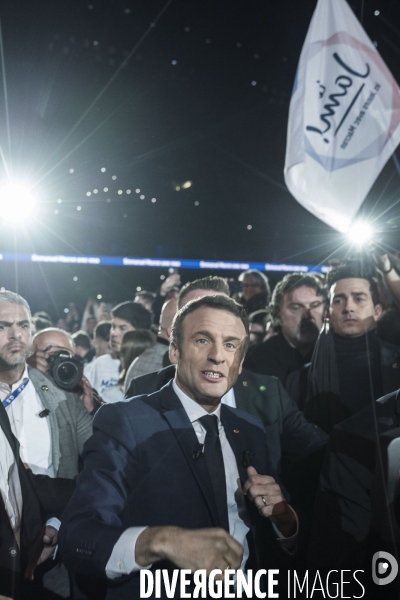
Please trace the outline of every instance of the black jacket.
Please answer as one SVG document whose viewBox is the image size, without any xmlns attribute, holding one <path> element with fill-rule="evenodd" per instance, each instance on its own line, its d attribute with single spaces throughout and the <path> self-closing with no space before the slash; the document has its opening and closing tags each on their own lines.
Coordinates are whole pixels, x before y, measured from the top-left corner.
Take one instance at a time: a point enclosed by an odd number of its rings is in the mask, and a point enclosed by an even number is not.
<svg viewBox="0 0 400 600">
<path fill-rule="evenodd" d="M 274 469 L 279 472 L 282 454 L 293 461 L 299 461 L 307 457 L 325 446 L 328 438 L 322 430 L 306 421 L 303 414 L 289 397 L 279 380 L 275 377 L 259 375 L 244 369 L 233 387 L 237 408 L 253 415 L 261 421 L 267 432 L 268 457 Z M 176 366 L 172 365 L 161 370 L 133 379 L 126 393 L 126 399 L 142 394 L 150 394 L 160 389 L 174 377 Z"/>
<path fill-rule="evenodd" d="M 329 434 L 335 425 L 351 417 L 355 413 L 342 403 L 340 394 L 339 381 L 339 375 L 336 361 L 334 335 L 327 333 L 321 333 L 318 339 L 311 362 L 296 372 L 291 374 L 287 381 L 287 389 L 290 396 L 304 412 L 309 421 L 316 424 Z M 375 401 L 380 396 L 386 395 L 400 388 L 400 347 L 375 338 L 379 354 L 381 387 L 381 392 L 375 396 Z M 367 379 L 369 375 L 366 364 L 365 369 Z M 369 398 L 365 398 L 365 407 L 369 402 Z"/>
<path fill-rule="evenodd" d="M 317 497 L 309 551 L 310 555 L 310 567 L 324 571 L 347 569 L 365 569 L 366 576 L 370 576 L 372 555 L 377 551 L 386 550 L 394 554 L 391 536 L 385 534 L 385 525 L 388 520 L 384 486 L 388 484 L 386 477 L 382 477 L 381 464 L 386 472 L 387 457 L 384 447 L 380 443 L 382 460 L 378 459 L 377 440 L 392 430 L 399 436 L 400 428 L 400 390 L 380 399 L 337 426 L 332 431 L 321 474 L 320 490 Z M 397 503 L 397 524 L 392 520 L 392 526 L 397 532 L 398 552 L 400 548 L 399 530 L 400 516 Z M 386 585 L 382 597 L 389 598 L 388 592 L 391 587 Z M 399 465 L 394 466 L 394 472 L 398 473 Z"/>
<path fill-rule="evenodd" d="M 75 481 L 66 479 L 53 479 L 47 476 L 35 475 L 29 470 L 25 469 L 19 456 L 19 443 L 12 433 L 8 417 L 2 404 L 0 401 L 0 427 L 4 433 L 10 445 L 17 462 L 23 502 L 20 548 L 17 543 L 6 512 L 3 501 L 0 495 L 0 594 L 11 597 L 15 600 L 19 597 L 21 581 L 23 577 L 30 574 L 40 555 L 42 548 L 42 537 L 46 520 L 52 517 L 60 517 L 75 488 Z"/>
<path fill-rule="evenodd" d="M 305 356 L 301 354 L 287 342 L 283 335 L 280 333 L 265 341 L 250 348 L 246 356 L 244 363 L 245 368 L 253 372 L 271 376 L 278 377 L 283 385 L 286 386 L 286 381 L 290 373 L 300 368 L 311 360 L 312 352 Z"/>
</svg>

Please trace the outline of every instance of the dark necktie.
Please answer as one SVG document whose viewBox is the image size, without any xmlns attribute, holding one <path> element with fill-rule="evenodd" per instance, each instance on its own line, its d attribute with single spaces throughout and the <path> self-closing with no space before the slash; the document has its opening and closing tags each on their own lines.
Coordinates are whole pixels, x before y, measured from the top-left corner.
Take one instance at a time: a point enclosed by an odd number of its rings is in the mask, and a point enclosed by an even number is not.
<svg viewBox="0 0 400 600">
<path fill-rule="evenodd" d="M 229 525 L 227 503 L 226 480 L 222 451 L 218 429 L 218 419 L 216 415 L 206 415 L 198 419 L 206 431 L 204 454 L 212 485 L 217 506 L 218 514 L 221 525 L 225 530 L 229 532 Z"/>
</svg>

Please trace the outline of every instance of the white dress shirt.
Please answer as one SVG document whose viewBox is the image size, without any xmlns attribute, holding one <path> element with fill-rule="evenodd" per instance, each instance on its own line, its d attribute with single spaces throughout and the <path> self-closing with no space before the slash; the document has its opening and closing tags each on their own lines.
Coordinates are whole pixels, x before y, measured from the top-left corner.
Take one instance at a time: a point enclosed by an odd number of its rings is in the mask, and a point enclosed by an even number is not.
<svg viewBox="0 0 400 600">
<path fill-rule="evenodd" d="M 216 415 L 218 419 L 219 432 L 226 478 L 229 530 L 230 535 L 240 543 L 244 549 L 243 557 L 240 569 L 243 570 L 249 554 L 249 550 L 246 536 L 249 530 L 249 522 L 235 457 L 232 449 L 226 437 L 220 418 L 221 404 L 212 414 Z M 135 560 L 135 548 L 138 537 L 147 527 L 131 527 L 124 532 L 116 543 L 106 566 L 106 574 L 109 579 L 113 579 L 124 574 L 129 574 L 144 568 L 148 569 L 151 565 L 140 567 Z M 174 379 L 172 386 L 188 415 L 200 443 L 204 443 L 206 434 L 205 429 L 197 419 L 209 413 L 196 402 L 190 398 L 179 388 Z M 297 533 L 290 538 L 284 538 L 277 528 L 273 525 L 275 531 L 283 547 L 294 545 Z M 233 388 L 221 399 L 226 404 L 235 408 L 236 406 Z"/>
<path fill-rule="evenodd" d="M 43 474 L 51 477 L 55 476 L 52 460 L 52 445 L 49 419 L 38 415 L 45 409 L 29 377 L 28 369 L 26 365 L 21 379 L 10 387 L 6 384 L 0 381 L 0 401 L 4 400 L 10 393 L 15 391 L 23 382 L 29 380 L 28 384 L 19 395 L 6 409 L 12 431 L 20 444 L 20 456 L 23 462 L 28 464 L 34 474 Z"/>
</svg>

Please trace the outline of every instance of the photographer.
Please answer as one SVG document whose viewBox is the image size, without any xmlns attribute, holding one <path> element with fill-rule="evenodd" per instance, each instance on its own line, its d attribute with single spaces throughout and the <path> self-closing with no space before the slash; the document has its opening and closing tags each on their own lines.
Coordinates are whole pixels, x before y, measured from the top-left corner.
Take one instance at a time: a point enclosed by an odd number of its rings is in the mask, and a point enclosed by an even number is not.
<svg viewBox="0 0 400 600">
<path fill-rule="evenodd" d="M 89 413 L 94 415 L 99 405 L 94 395 L 93 390 L 87 378 L 83 376 L 84 361 L 75 353 L 74 343 L 72 337 L 66 332 L 56 328 L 49 328 L 39 332 L 34 336 L 32 341 L 31 356 L 27 359 L 27 363 L 31 366 L 46 374 L 50 375 L 58 387 L 70 391 L 76 392 Z M 69 356 L 73 360 L 67 360 Z"/>
</svg>

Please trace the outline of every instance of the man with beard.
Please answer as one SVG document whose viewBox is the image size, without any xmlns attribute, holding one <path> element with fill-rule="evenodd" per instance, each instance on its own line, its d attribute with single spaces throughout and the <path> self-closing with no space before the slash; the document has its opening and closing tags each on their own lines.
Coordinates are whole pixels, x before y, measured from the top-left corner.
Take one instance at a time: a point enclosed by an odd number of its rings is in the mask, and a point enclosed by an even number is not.
<svg viewBox="0 0 400 600">
<path fill-rule="evenodd" d="M 0 593 L 17 598 L 16 590 L 20 584 L 28 585 L 23 579 L 27 566 L 33 567 L 39 557 L 42 540 L 48 547 L 43 559 L 52 552 L 57 542 L 57 521 L 49 521 L 41 534 L 45 522 L 40 505 L 46 508 L 47 516 L 60 516 L 74 486 L 73 478 L 77 475 L 79 466 L 79 455 L 86 440 L 91 434 L 92 419 L 78 397 L 57 388 L 52 380 L 36 369 L 27 367 L 26 359 L 29 354 L 31 338 L 31 315 L 29 305 L 20 295 L 4 290 L 0 295 L 0 400 L 1 404 L 0 425 Z M 35 579 L 29 591 L 32 597 L 42 597 L 41 579 L 43 572 L 35 571 Z M 31 597 L 26 589 L 22 597 L 27 599 Z M 31 470 L 25 474 L 22 462 Z"/>
<path fill-rule="evenodd" d="M 254 372 L 278 377 L 285 386 L 289 374 L 310 362 L 315 343 L 322 325 L 326 300 L 326 293 L 320 278 L 314 274 L 303 274 L 293 273 L 285 276 L 275 287 L 270 305 L 272 324 L 279 334 L 250 349 L 244 364 L 246 368 Z"/>
<path fill-rule="evenodd" d="M 0 399 L 3 403 L 9 398 L 5 406 L 12 432 L 19 441 L 21 458 L 31 469 L 33 473 L 56 477 L 75 478 L 79 470 L 79 459 L 84 443 L 92 434 L 92 419 L 78 396 L 57 387 L 52 379 L 35 368 L 28 367 L 26 360 L 30 352 L 31 338 L 31 315 L 29 306 L 24 298 L 10 291 L 0 292 Z"/>
</svg>

